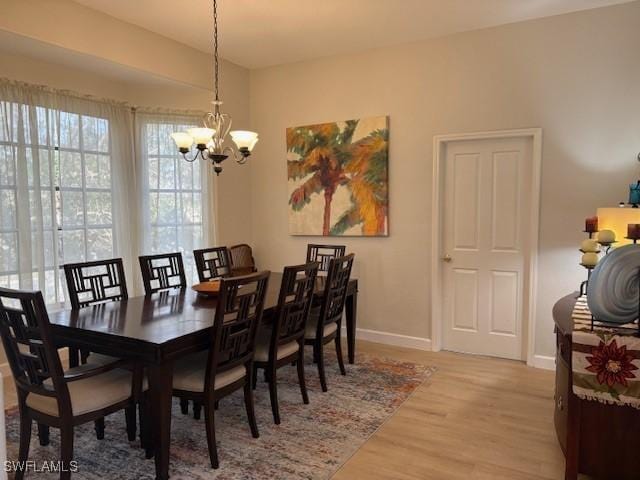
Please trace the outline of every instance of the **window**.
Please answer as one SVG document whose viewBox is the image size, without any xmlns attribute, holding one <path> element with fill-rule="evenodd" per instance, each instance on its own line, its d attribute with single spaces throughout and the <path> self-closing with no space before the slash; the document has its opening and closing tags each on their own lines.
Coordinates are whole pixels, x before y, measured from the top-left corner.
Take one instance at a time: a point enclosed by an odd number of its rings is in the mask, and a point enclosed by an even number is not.
<svg viewBox="0 0 640 480">
<path fill-rule="evenodd" d="M 148 121 L 143 123 L 142 138 L 145 144 L 143 150 L 146 154 L 147 187 L 144 192 L 147 196 L 149 229 L 145 243 L 145 251 L 150 254 L 182 251 L 187 278 L 198 280 L 191 251 L 202 246 L 204 237 L 202 208 L 203 204 L 202 164 L 199 159 L 192 163 L 186 161 L 177 152 L 170 134 L 177 131 L 183 131 L 194 126 L 186 124 Z"/>
<path fill-rule="evenodd" d="M 47 108 L 0 101 L 0 286 L 15 288 L 32 288 L 42 290 L 47 304 L 64 300 L 63 275 L 59 267 L 67 263 L 113 257 L 113 214 L 109 120 Z"/>
</svg>

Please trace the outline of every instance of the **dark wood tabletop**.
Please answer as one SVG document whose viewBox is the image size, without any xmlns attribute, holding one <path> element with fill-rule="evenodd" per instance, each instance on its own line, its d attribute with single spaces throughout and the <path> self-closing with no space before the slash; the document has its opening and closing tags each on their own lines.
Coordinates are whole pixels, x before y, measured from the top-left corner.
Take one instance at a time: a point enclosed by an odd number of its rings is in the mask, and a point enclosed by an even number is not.
<svg viewBox="0 0 640 480">
<path fill-rule="evenodd" d="M 95 336 L 96 341 L 113 341 L 113 337 L 120 337 L 119 341 L 127 339 L 138 345 L 145 343 L 160 345 L 187 336 L 199 333 L 212 327 L 217 301 L 216 297 L 204 297 L 191 288 L 170 290 L 146 296 L 131 297 L 127 300 L 110 302 L 87 307 L 79 310 L 62 310 L 50 313 L 50 320 L 56 334 L 64 345 L 74 344 L 74 333 L 82 333 L 81 345 L 87 348 L 87 333 Z M 282 277 L 282 273 L 271 273 L 264 308 L 264 322 L 270 322 L 275 311 Z M 316 297 L 321 298 L 324 289 L 325 277 L 318 277 L 316 284 Z M 357 279 L 351 279 L 349 288 L 353 292 L 357 287 Z"/>
<path fill-rule="evenodd" d="M 127 359 L 138 360 L 146 366 L 149 385 L 156 470 L 156 478 L 162 480 L 169 479 L 170 438 L 173 366 L 175 360 L 191 353 L 208 349 L 211 343 L 211 332 L 217 303 L 215 298 L 205 298 L 188 288 L 168 291 L 91 306 L 78 310 L 63 310 L 50 313 L 50 319 L 57 343 L 60 347 L 67 346 Z M 348 285 L 346 306 L 347 342 L 349 362 L 354 363 L 358 281 L 352 278 Z M 264 323 L 272 321 L 277 305 L 282 273 L 271 273 L 264 307 Z M 318 277 L 315 294 L 321 299 L 325 283 L 325 277 Z"/>
</svg>

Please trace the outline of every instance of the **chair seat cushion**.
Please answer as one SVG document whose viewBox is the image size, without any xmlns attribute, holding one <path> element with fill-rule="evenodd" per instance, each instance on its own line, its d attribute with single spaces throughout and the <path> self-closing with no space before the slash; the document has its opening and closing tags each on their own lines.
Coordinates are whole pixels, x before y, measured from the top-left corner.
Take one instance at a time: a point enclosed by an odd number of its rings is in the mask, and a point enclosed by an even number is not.
<svg viewBox="0 0 640 480">
<path fill-rule="evenodd" d="M 272 330 L 268 329 L 262 329 L 260 332 L 256 341 L 256 346 L 254 360 L 260 362 L 267 362 L 269 359 L 269 352 Z M 293 354 L 298 351 L 299 345 L 297 341 L 292 341 L 278 347 L 277 359 L 279 360 Z"/>
<path fill-rule="evenodd" d="M 105 365 L 119 361 L 120 361 L 120 358 L 114 357 L 107 355 L 91 352 L 87 360 L 88 364 L 99 365 Z"/>
<path fill-rule="evenodd" d="M 174 369 L 173 382 L 173 388 L 179 390 L 194 392 L 204 392 L 206 365 L 208 358 L 209 352 L 205 351 L 190 355 L 176 362 Z M 246 368 L 242 365 L 217 373 L 214 384 L 214 389 L 220 389 L 242 378 L 246 375 Z"/>
<path fill-rule="evenodd" d="M 73 415 L 77 416 L 103 409 L 126 400 L 131 397 L 132 389 L 132 372 L 118 368 L 101 374 L 67 383 L 71 399 Z M 32 409 L 51 416 L 59 416 L 57 398 L 30 393 L 27 397 L 26 403 Z M 92 365 L 89 364 L 69 369 L 64 373 L 78 373 L 90 369 Z M 45 385 L 52 386 L 51 379 L 45 381 Z"/>
<path fill-rule="evenodd" d="M 317 331 L 317 325 L 319 317 L 312 314 L 310 317 L 306 327 L 305 334 L 305 339 L 315 339 Z M 337 323 L 333 322 L 324 326 L 323 338 L 334 333 L 337 329 Z"/>
</svg>

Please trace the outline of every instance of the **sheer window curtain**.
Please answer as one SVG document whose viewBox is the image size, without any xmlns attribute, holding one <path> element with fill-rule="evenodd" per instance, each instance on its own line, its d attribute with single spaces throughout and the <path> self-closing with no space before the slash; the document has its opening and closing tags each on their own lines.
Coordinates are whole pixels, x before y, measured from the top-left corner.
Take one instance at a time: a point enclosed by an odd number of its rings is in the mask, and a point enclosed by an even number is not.
<svg viewBox="0 0 640 480">
<path fill-rule="evenodd" d="M 145 254 L 165 253 L 178 251 L 182 252 L 188 281 L 197 281 L 192 250 L 209 245 L 215 237 L 211 211 L 213 188 L 213 174 L 208 162 L 198 159 L 192 163 L 185 161 L 176 149 L 170 133 L 198 126 L 202 124 L 202 112 L 178 112 L 137 109 L 134 116 L 138 187 L 140 202 L 140 211 L 138 242 L 140 251 Z"/>
<path fill-rule="evenodd" d="M 133 133 L 131 108 L 122 103 L 92 98 L 0 78 L 0 285 L 13 288 L 42 290 L 47 303 L 61 302 L 66 296 L 60 266 L 64 263 L 122 256 L 125 260 L 130 278 L 135 239 L 131 237 L 131 222 L 135 220 L 135 210 L 129 207 L 137 200 L 135 192 L 136 181 L 132 139 Z"/>
</svg>

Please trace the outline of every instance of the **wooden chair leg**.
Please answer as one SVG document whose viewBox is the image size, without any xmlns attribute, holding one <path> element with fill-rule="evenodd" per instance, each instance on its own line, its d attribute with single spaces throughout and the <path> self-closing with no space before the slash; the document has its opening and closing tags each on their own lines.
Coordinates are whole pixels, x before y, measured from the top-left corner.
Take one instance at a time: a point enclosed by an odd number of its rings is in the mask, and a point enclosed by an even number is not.
<svg viewBox="0 0 640 480">
<path fill-rule="evenodd" d="M 337 359 L 339 366 L 341 374 L 344 376 L 346 375 L 346 371 L 344 363 L 343 358 L 341 343 L 340 328 L 335 338 L 335 346 Z"/>
<path fill-rule="evenodd" d="M 39 423 L 38 424 L 38 432 L 39 442 L 41 446 L 48 446 L 50 443 L 49 426 Z"/>
<path fill-rule="evenodd" d="M 152 421 L 151 405 L 150 402 L 149 394 L 147 391 L 144 398 L 144 405 L 143 412 L 141 418 L 144 417 L 143 425 L 140 426 L 143 430 L 143 434 L 145 454 L 145 459 L 150 459 L 154 457 L 154 444 L 152 436 L 152 427 L 151 429 Z"/>
<path fill-rule="evenodd" d="M 327 387 L 325 371 L 324 358 L 324 346 L 320 340 L 318 343 L 318 363 L 317 361 L 318 367 L 319 375 L 321 386 L 323 392 L 327 392 Z"/>
<path fill-rule="evenodd" d="M 69 347 L 68 350 L 68 357 L 69 367 L 71 368 L 79 366 L 79 352 L 78 348 L 73 347 Z"/>
<path fill-rule="evenodd" d="M 71 477 L 71 463 L 73 458 L 74 426 L 65 426 L 61 428 L 60 436 L 61 446 L 61 457 L 62 467 L 60 476 L 60 480 L 69 480 Z"/>
<path fill-rule="evenodd" d="M 305 379 L 304 366 L 304 344 L 299 349 L 299 354 L 297 364 L 297 370 L 299 383 L 304 404 L 309 404 L 308 394 L 307 392 Z"/>
<path fill-rule="evenodd" d="M 25 474 L 24 470 L 25 464 L 28 458 L 31 437 L 32 421 L 28 415 L 22 412 L 26 409 L 24 408 L 20 408 L 20 436 L 19 453 L 18 457 L 19 465 L 16 469 L 15 476 L 15 480 L 22 480 Z"/>
<path fill-rule="evenodd" d="M 253 367 L 252 386 L 252 388 L 255 390 L 257 386 L 257 382 L 258 368 L 255 364 Z"/>
<path fill-rule="evenodd" d="M 138 404 L 138 413 L 140 428 L 139 436 L 140 438 L 140 448 L 145 449 L 148 441 L 147 429 L 148 431 L 147 422 L 145 408 L 146 399 L 143 397 Z"/>
<path fill-rule="evenodd" d="M 136 406 L 137 405 L 133 404 L 126 408 L 125 409 L 125 417 L 128 440 L 132 442 L 136 440 L 136 431 L 137 427 L 136 422 Z"/>
<path fill-rule="evenodd" d="M 104 417 L 94 421 L 94 426 L 96 434 L 96 438 L 99 440 L 103 440 L 104 439 L 105 431 L 105 422 Z"/>
<path fill-rule="evenodd" d="M 207 402 L 204 407 L 205 411 L 205 422 L 209 455 L 212 468 L 216 469 L 219 467 L 219 463 L 217 451 L 215 431 L 215 419 L 214 421 L 215 414 L 215 410 L 209 402 Z"/>
<path fill-rule="evenodd" d="M 253 438 L 259 438 L 259 433 L 256 420 L 255 414 L 253 394 L 253 390 L 251 384 L 251 379 L 245 380 L 244 390 L 244 398 L 246 410 L 251 431 Z"/>
<path fill-rule="evenodd" d="M 198 402 L 194 401 L 193 404 L 193 416 L 195 420 L 200 420 L 201 416 L 202 404 Z"/>
<path fill-rule="evenodd" d="M 275 425 L 280 425 L 280 420 L 278 400 L 277 391 L 277 378 L 276 369 L 274 365 L 269 375 L 269 385 L 270 401 Z"/>
<path fill-rule="evenodd" d="M 184 415 L 188 415 L 188 409 L 189 403 L 187 399 L 182 398 L 180 399 L 180 403 L 181 413 Z"/>
</svg>

